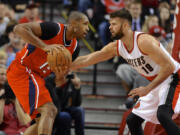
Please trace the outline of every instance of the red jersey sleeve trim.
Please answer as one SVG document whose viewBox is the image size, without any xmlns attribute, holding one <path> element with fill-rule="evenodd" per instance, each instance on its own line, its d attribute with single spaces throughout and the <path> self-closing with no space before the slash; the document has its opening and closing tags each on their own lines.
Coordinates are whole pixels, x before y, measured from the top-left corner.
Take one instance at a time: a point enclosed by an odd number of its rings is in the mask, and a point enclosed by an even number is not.
<svg viewBox="0 0 180 135">
<path fill-rule="evenodd" d="M 147 80 L 152 81 L 157 77 L 157 75 L 151 76 L 146 76 L 142 74 L 141 75 L 147 79 Z"/>
<path fill-rule="evenodd" d="M 117 56 L 120 56 L 119 51 L 119 40 L 117 40 Z"/>
</svg>

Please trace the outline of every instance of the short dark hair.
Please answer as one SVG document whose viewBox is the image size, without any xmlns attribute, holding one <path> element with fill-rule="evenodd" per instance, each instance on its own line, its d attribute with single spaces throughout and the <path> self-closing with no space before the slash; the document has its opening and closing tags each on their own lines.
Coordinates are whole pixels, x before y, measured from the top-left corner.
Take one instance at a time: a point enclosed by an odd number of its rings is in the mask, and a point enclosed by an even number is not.
<svg viewBox="0 0 180 135">
<path fill-rule="evenodd" d="M 68 21 L 69 24 L 71 21 L 78 21 L 83 19 L 86 15 L 84 13 L 76 11 L 72 11 L 69 16 Z"/>
<path fill-rule="evenodd" d="M 110 13 L 110 18 L 114 18 L 117 17 L 127 20 L 131 25 L 132 21 L 132 17 L 128 10 L 127 11 L 124 7 L 123 9 L 121 9 L 117 11 Z"/>
</svg>

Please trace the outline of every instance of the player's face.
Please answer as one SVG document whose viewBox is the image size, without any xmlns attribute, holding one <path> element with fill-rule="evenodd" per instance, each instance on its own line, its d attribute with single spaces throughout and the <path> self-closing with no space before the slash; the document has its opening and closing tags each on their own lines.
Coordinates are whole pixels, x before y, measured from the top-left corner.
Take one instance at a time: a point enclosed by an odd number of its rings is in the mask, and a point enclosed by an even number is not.
<svg viewBox="0 0 180 135">
<path fill-rule="evenodd" d="M 85 15 L 83 19 L 79 21 L 78 26 L 77 34 L 77 38 L 84 38 L 87 34 L 89 29 L 88 24 L 89 24 L 89 20 L 88 19 Z"/>
<path fill-rule="evenodd" d="M 123 37 L 124 35 L 122 31 L 122 28 L 123 20 L 117 17 L 115 18 L 111 18 L 109 22 L 110 22 L 110 27 L 109 28 L 113 39 L 119 39 Z"/>
<path fill-rule="evenodd" d="M 39 14 L 38 8 L 34 8 L 30 10 L 27 10 L 26 15 L 26 16 L 28 19 L 28 20 L 32 22 L 33 21 L 35 21 Z"/>
</svg>

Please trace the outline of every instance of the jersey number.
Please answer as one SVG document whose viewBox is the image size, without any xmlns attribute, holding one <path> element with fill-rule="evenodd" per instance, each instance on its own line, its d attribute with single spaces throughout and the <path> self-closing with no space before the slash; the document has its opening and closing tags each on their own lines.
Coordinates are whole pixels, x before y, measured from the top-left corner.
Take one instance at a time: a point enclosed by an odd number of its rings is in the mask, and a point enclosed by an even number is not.
<svg viewBox="0 0 180 135">
<path fill-rule="evenodd" d="M 148 75 L 150 71 L 151 73 L 153 71 L 153 67 L 149 64 L 147 64 L 141 68 L 147 73 Z"/>
</svg>

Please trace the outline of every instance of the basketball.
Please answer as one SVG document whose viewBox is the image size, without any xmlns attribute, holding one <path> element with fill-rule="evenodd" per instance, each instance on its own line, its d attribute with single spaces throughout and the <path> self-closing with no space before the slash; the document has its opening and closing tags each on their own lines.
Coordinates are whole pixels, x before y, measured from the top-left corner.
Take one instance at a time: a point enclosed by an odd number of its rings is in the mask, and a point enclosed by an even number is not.
<svg viewBox="0 0 180 135">
<path fill-rule="evenodd" d="M 47 60 L 51 70 L 54 72 L 61 69 L 62 70 L 64 70 L 71 65 L 72 61 L 72 56 L 69 50 L 64 47 L 60 48 L 62 49 L 55 50 L 55 48 L 53 51 L 49 52 L 47 56 Z M 60 72 L 59 70 L 58 72 Z"/>
</svg>

